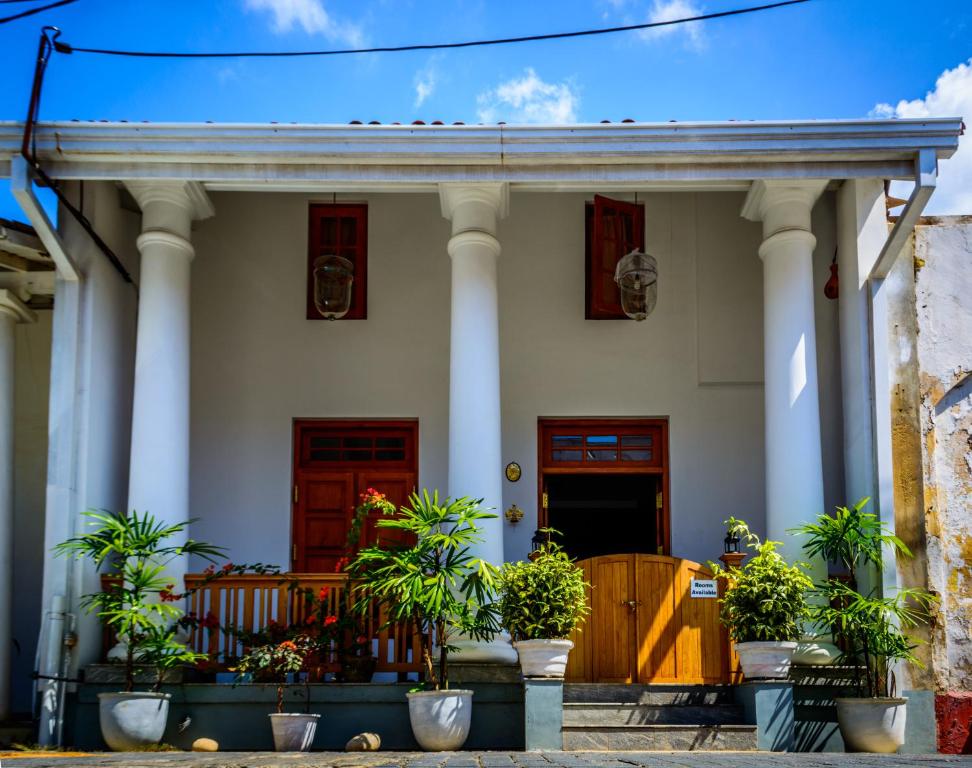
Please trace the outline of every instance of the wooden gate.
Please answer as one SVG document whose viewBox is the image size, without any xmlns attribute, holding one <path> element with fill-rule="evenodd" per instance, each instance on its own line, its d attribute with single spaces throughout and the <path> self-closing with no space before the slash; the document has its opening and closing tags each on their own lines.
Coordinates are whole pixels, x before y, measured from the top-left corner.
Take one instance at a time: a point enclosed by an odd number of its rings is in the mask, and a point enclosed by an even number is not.
<svg viewBox="0 0 972 768">
<path fill-rule="evenodd" d="M 597 557 L 579 562 L 591 587 L 588 591 L 591 612 L 580 628 L 572 636 L 575 646 L 569 657 L 566 680 L 576 682 L 704 684 L 730 682 L 731 651 L 727 635 L 719 620 L 719 605 L 716 599 L 690 596 L 692 579 L 711 579 L 711 571 L 695 562 L 667 556 L 625 554 Z"/>
</svg>

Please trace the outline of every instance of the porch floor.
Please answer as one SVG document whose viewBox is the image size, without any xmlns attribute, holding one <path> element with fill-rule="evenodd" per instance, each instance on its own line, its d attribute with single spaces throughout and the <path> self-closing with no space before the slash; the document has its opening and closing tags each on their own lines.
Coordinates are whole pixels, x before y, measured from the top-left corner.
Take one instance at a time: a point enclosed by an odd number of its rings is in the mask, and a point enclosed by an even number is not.
<svg viewBox="0 0 972 768">
<path fill-rule="evenodd" d="M 314 753 L 234 752 L 210 753 L 172 752 L 158 753 L 100 753 L 32 756 L 22 753 L 0 753 L 0 761 L 16 756 L 9 764 L 15 768 L 29 768 L 77 766 L 87 768 L 295 768 L 463 768 L 797 768 L 905 768 L 916 765 L 929 768 L 972 768 L 972 755 L 888 755 L 825 753 L 689 752 L 478 752 L 432 753 L 400 752 L 350 753 L 320 752 Z"/>
</svg>

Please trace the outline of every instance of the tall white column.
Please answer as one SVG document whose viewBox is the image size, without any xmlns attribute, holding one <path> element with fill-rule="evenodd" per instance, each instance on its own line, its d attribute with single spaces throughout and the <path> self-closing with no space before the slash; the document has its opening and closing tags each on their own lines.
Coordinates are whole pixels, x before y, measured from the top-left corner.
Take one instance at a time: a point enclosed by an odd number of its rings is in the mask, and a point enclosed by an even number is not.
<svg viewBox="0 0 972 768">
<path fill-rule="evenodd" d="M 466 496 L 483 499 L 483 506 L 497 514 L 495 519 L 481 521 L 484 541 L 475 547 L 476 555 L 498 566 L 504 562 L 502 515 L 502 468 L 497 263 L 501 248 L 496 236 L 497 221 L 505 215 L 508 207 L 508 187 L 504 184 L 441 184 L 440 197 L 443 216 L 452 221 L 452 236 L 447 246 L 452 266 L 450 358 L 449 447 L 448 493 L 453 497 Z M 515 664 L 516 654 L 505 639 L 498 638 L 492 644 L 477 643 L 464 639 L 455 640 L 462 661 L 488 661 Z"/>
<path fill-rule="evenodd" d="M 765 469 L 767 538 L 783 542 L 783 555 L 790 561 L 805 560 L 801 537 L 794 537 L 788 530 L 815 519 L 824 509 L 820 419 L 816 357 L 812 256 L 816 241 L 811 231 L 811 211 L 826 182 L 786 182 L 754 182 L 743 209 L 743 216 L 763 223 L 763 241 L 758 251 L 763 263 L 764 304 Z M 814 579 L 826 578 L 826 564 L 821 561 L 811 564 Z"/>
<path fill-rule="evenodd" d="M 169 524 L 189 520 L 190 332 L 190 268 L 194 253 L 190 238 L 192 220 L 210 216 L 214 211 L 200 186 L 179 182 L 139 182 L 127 184 L 142 209 L 142 232 L 136 241 L 140 254 L 139 294 L 128 503 L 129 511 L 147 512 Z M 174 584 L 181 588 L 188 563 L 176 561 L 167 569 Z"/>
<path fill-rule="evenodd" d="M 8 290 L 0 288 L 0 723 L 9 715 L 12 638 L 13 553 L 14 549 L 14 497 L 15 325 L 20 322 L 34 322 L 36 315 Z"/>
</svg>

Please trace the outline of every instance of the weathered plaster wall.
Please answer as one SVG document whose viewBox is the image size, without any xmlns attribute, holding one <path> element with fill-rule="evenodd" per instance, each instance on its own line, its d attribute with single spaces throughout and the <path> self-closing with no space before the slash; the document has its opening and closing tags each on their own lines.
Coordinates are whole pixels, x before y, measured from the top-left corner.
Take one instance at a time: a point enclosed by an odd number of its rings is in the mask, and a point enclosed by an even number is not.
<svg viewBox="0 0 972 768">
<path fill-rule="evenodd" d="M 935 690 L 938 696 L 940 750 L 972 752 L 969 718 L 972 714 L 972 523 L 972 302 L 972 217 L 944 217 L 917 228 L 915 245 L 917 328 L 917 344 L 924 479 L 925 518 L 929 585 L 941 598 L 932 635 Z"/>
<path fill-rule="evenodd" d="M 33 670 L 37 638 L 41 617 L 38 607 L 41 599 L 43 566 L 44 508 L 46 485 L 48 407 L 51 349 L 51 310 L 37 311 L 37 322 L 18 325 L 16 331 L 14 444 L 15 448 L 14 485 L 14 545 L 13 620 L 12 635 L 15 641 L 11 680 L 11 712 L 20 713 L 30 712 L 32 682 L 30 675 Z"/>
<path fill-rule="evenodd" d="M 420 483 L 441 488 L 446 485 L 449 333 L 449 223 L 442 218 L 436 195 L 358 195 L 369 204 L 369 319 L 331 323 L 305 320 L 304 305 L 308 196 L 296 194 L 213 193 L 216 216 L 196 228 L 192 283 L 192 357 L 191 506 L 194 536 L 225 544 L 235 560 L 287 563 L 290 534 L 291 422 L 294 417 L 417 417 L 420 421 Z M 761 228 L 739 217 L 743 194 L 642 194 L 647 216 L 647 246 L 660 260 L 659 306 L 647 322 L 584 321 L 584 194 L 513 193 L 508 218 L 500 223 L 499 279 L 504 459 L 522 464 L 522 480 L 504 484 L 504 507 L 516 502 L 528 515 L 516 528 L 504 523 L 506 557 L 524 557 L 537 519 L 536 423 L 539 416 L 668 416 L 671 420 L 673 552 L 702 561 L 721 552 L 722 520 L 732 514 L 763 527 L 762 269 L 757 253 Z M 821 296 L 834 246 L 833 198 L 828 194 L 815 209 L 818 355 L 828 507 L 843 499 L 836 305 Z"/>
</svg>

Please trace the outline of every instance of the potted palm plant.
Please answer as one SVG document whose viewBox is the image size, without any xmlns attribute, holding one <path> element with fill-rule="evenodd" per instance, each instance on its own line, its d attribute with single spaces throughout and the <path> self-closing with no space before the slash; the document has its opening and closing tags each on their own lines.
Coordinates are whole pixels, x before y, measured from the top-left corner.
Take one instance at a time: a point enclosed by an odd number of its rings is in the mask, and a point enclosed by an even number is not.
<svg viewBox="0 0 972 768">
<path fill-rule="evenodd" d="M 148 513 L 114 514 L 103 511 L 84 512 L 95 528 L 91 531 L 63 542 L 55 547 L 56 554 L 91 559 L 99 569 L 108 565 L 111 577 L 105 590 L 82 597 L 82 605 L 87 611 L 93 611 L 126 643 L 124 692 L 99 694 L 99 717 L 103 738 L 112 750 L 124 751 L 159 743 L 165 730 L 170 695 L 159 691 L 166 672 L 175 666 L 195 663 L 206 656 L 189 650 L 177 640 L 178 622 L 185 613 L 177 604 L 182 596 L 174 594 L 166 576 L 166 565 L 176 558 L 195 555 L 211 561 L 222 553 L 221 548 L 189 539 L 182 543 L 170 543 L 183 534 L 189 523 L 164 524 Z M 136 664 L 152 664 L 158 670 L 152 691 L 134 691 Z"/>
<path fill-rule="evenodd" d="M 449 690 L 448 663 L 451 641 L 458 633 L 477 640 L 489 640 L 500 630 L 493 600 L 498 574 L 496 567 L 470 553 L 470 547 L 483 539 L 476 522 L 496 516 L 482 510 L 479 501 L 464 498 L 440 500 L 437 492 L 413 493 L 396 517 L 379 518 L 377 526 L 400 534 L 394 540 L 361 549 L 348 569 L 355 581 L 355 610 L 365 613 L 378 607 L 387 625 L 411 621 L 420 635 L 426 690 L 408 692 L 409 715 L 414 736 L 423 750 L 458 750 L 466 741 L 471 723 L 472 690 Z"/>
<path fill-rule="evenodd" d="M 902 632 L 926 622 L 935 597 L 921 589 L 899 589 L 892 597 L 881 596 L 875 591 L 861 592 L 858 578 L 864 568 L 872 568 L 879 573 L 883 570 L 885 549 L 897 555 L 911 557 L 908 547 L 872 513 L 863 511 L 871 499 L 864 498 L 851 507 L 838 507 L 833 516 L 819 515 L 816 522 L 796 528 L 795 533 L 808 536 L 804 548 L 809 556 L 821 556 L 846 570 L 846 578 L 831 578 L 816 588 L 820 598 L 811 608 L 812 618 L 821 625 L 830 627 L 844 651 L 840 661 L 853 669 L 857 696 L 836 698 L 838 724 L 846 747 L 852 751 L 895 753 L 904 742 L 907 698 L 897 696 L 894 666 L 901 662 L 921 665 L 914 653 L 917 643 Z"/>
<path fill-rule="evenodd" d="M 587 612 L 587 589 L 582 570 L 575 565 L 561 547 L 549 540 L 529 560 L 504 564 L 501 573 L 499 611 L 503 625 L 511 635 L 524 677 L 544 677 L 563 678 L 569 653 L 573 645 L 569 636 Z M 542 533 L 553 533 L 551 528 Z"/>
<path fill-rule="evenodd" d="M 748 679 L 778 679 L 787 677 L 802 629 L 802 624 L 809 616 L 806 594 L 814 585 L 799 564 L 788 564 L 777 550 L 778 542 L 763 540 L 750 531 L 746 523 L 733 517 L 725 522 L 730 532 L 740 536 L 756 554 L 742 567 L 730 567 L 724 571 L 718 564 L 709 563 L 715 578 L 725 580 L 725 592 L 721 600 L 720 618 L 734 642 L 744 676 Z"/>
<path fill-rule="evenodd" d="M 284 713 L 284 691 L 289 679 L 296 682 L 296 678 L 304 669 L 308 659 L 317 647 L 316 642 L 306 635 L 298 634 L 279 643 L 270 643 L 251 649 L 240 661 L 236 671 L 243 674 L 251 673 L 257 681 L 268 680 L 276 683 L 276 712 L 270 715 L 272 732 L 276 751 L 308 751 L 312 745 L 320 715 L 308 713 Z"/>
</svg>

